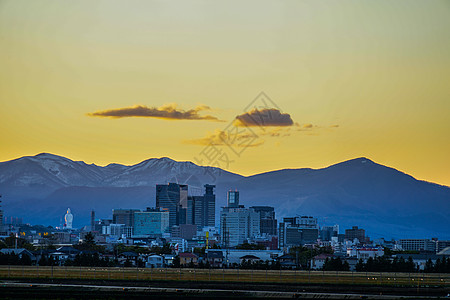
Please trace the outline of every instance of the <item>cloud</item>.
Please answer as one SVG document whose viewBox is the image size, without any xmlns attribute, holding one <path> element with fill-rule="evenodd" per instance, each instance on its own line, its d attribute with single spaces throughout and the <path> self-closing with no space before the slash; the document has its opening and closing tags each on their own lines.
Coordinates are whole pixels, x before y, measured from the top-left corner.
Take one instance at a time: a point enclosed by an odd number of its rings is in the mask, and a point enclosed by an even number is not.
<svg viewBox="0 0 450 300">
<path fill-rule="evenodd" d="M 198 106 L 195 108 L 186 111 L 178 108 L 176 104 L 170 104 L 159 107 L 159 108 L 140 105 L 129 107 L 114 109 L 93 112 L 86 115 L 93 117 L 107 117 L 112 118 L 139 117 L 156 118 L 170 120 L 203 120 L 221 122 L 223 121 L 211 115 L 199 115 L 199 112 L 204 111 L 210 111 L 211 109 L 209 106 L 203 105 Z"/>
<path fill-rule="evenodd" d="M 260 130 L 260 132 L 258 132 L 259 135 L 273 137 L 282 137 L 289 136 L 291 135 L 290 131 L 291 127 L 277 127 L 279 128 L 274 128 L 271 130 Z"/>
<path fill-rule="evenodd" d="M 207 146 L 209 145 L 220 146 L 224 146 L 226 145 L 234 147 L 256 147 L 261 145 L 265 142 L 262 140 L 257 140 L 259 139 L 258 135 L 254 134 L 253 132 L 249 132 L 245 130 L 240 131 L 236 130 L 230 131 L 225 131 L 216 129 L 213 133 L 208 133 L 206 137 L 198 139 L 184 140 L 183 143 L 186 144 Z"/>
<path fill-rule="evenodd" d="M 212 145 L 217 146 L 246 147 L 257 147 L 261 145 L 266 141 L 261 138 L 263 137 L 269 140 L 277 140 L 284 137 L 294 136 L 303 132 L 302 134 L 306 135 L 317 136 L 320 132 L 327 131 L 333 131 L 331 128 L 339 127 L 339 125 L 333 125 L 326 127 L 315 125 L 308 123 L 303 124 L 295 123 L 291 126 L 284 126 L 266 129 L 260 127 L 255 130 L 251 129 L 248 127 L 242 127 L 236 126 L 234 122 L 228 128 L 228 130 L 221 130 L 217 129 L 213 132 L 207 134 L 205 138 L 186 140 L 182 141 L 183 144 L 199 145 L 206 146 Z M 275 142 L 276 147 L 280 145 L 280 142 Z"/>
<path fill-rule="evenodd" d="M 259 110 L 255 108 L 249 112 L 236 116 L 234 123 L 235 126 L 257 126 L 261 127 L 270 126 L 292 126 L 294 123 L 291 117 L 288 113 L 282 113 L 277 109 L 272 108 Z"/>
<path fill-rule="evenodd" d="M 310 124 L 312 123 L 307 123 L 303 124 L 295 123 L 295 130 L 298 131 L 314 131 L 322 128 L 321 126 Z"/>
</svg>

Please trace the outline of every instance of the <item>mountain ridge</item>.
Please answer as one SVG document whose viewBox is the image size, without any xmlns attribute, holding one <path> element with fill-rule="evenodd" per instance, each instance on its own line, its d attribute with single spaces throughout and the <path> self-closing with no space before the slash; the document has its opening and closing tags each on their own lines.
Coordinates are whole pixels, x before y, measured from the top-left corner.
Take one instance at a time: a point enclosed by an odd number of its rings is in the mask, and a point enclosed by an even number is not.
<svg viewBox="0 0 450 300">
<path fill-rule="evenodd" d="M 47 156 L 51 158 L 57 158 L 66 160 L 70 161 L 74 163 L 81 163 L 85 165 L 90 166 L 101 168 L 116 167 L 132 167 L 140 165 L 147 162 L 156 161 L 168 161 L 176 163 L 184 163 L 191 164 L 195 166 L 216 169 L 229 173 L 241 176 L 246 178 L 256 176 L 263 174 L 277 172 L 281 171 L 298 170 L 321 170 L 331 168 L 336 166 L 349 164 L 355 162 L 369 162 L 369 163 L 385 167 L 396 171 L 411 177 L 416 180 L 421 181 L 443 187 L 450 188 L 450 186 L 434 182 L 416 178 L 408 173 L 404 172 L 389 166 L 383 165 L 363 156 L 353 158 L 335 163 L 325 167 L 315 168 L 308 168 L 304 167 L 300 168 L 285 168 L 272 170 L 254 174 L 250 175 L 244 175 L 221 169 L 217 167 L 205 166 L 198 165 L 190 161 L 178 161 L 166 156 L 161 157 L 157 158 L 157 157 L 146 159 L 135 164 L 130 164 L 110 163 L 104 166 L 95 164 L 96 163 L 87 164 L 86 162 L 73 160 L 64 156 L 46 152 L 42 152 L 33 156 L 29 155 L 5 161 L 0 162 L 0 164 L 10 162 L 16 161 L 25 158 L 33 158 Z"/>
<path fill-rule="evenodd" d="M 3 202 L 5 215 L 23 216 L 25 221 L 35 223 L 46 223 L 57 225 L 61 215 L 70 206 L 76 217 L 74 221 L 75 226 L 88 225 L 90 209 L 95 209 L 100 218 L 110 217 L 112 208 L 128 206 L 142 209 L 155 205 L 155 185 L 173 182 L 188 184 L 191 194 L 202 194 L 203 184 L 216 184 L 216 213 L 226 202 L 226 192 L 231 188 L 241 191 L 241 203 L 248 207 L 254 205 L 274 205 L 279 221 L 282 217 L 294 215 L 314 215 L 331 223 L 338 223 L 343 226 L 359 225 L 371 232 L 397 235 L 409 231 L 429 235 L 449 236 L 448 227 L 450 216 L 445 212 L 450 211 L 450 187 L 417 179 L 403 172 L 377 163 L 365 157 L 359 157 L 318 169 L 306 168 L 293 168 L 276 170 L 245 176 L 226 171 L 219 168 L 199 166 L 189 161 L 179 162 L 166 157 L 148 159 L 134 165 L 109 164 L 105 166 L 99 166 L 47 153 L 41 153 L 35 156 L 27 156 L 0 163 L 0 192 L 4 195 Z"/>
</svg>

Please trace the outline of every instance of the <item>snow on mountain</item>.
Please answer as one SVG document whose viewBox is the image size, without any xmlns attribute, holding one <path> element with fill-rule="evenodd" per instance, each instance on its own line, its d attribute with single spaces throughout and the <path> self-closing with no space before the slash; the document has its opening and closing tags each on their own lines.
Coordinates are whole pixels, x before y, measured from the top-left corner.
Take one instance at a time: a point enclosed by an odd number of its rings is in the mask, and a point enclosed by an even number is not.
<svg viewBox="0 0 450 300">
<path fill-rule="evenodd" d="M 241 176 L 221 170 L 217 168 L 197 166 L 191 162 L 178 162 L 168 158 L 164 157 L 159 159 L 152 158 L 130 167 L 122 172 L 108 178 L 104 181 L 112 186 L 120 187 L 143 186 L 153 186 L 159 183 L 177 182 L 201 187 L 205 183 L 210 183 L 214 182 L 219 178 L 223 180 L 230 180 L 240 178 Z"/>
<path fill-rule="evenodd" d="M 153 158 L 131 166 L 111 164 L 104 167 L 75 161 L 55 155 L 45 153 L 0 163 L 0 192 L 3 196 L 5 215 L 23 216 L 27 222 L 57 225 L 61 216 L 55 214 L 60 211 L 62 216 L 68 206 L 75 215 L 75 227 L 89 223 L 89 209 L 95 209 L 98 217 L 109 217 L 113 208 L 142 208 L 155 205 L 155 185 L 172 182 L 189 185 L 190 194 L 201 194 L 205 183 L 216 185 L 216 220 L 221 206 L 226 205 L 226 193 L 230 188 L 240 190 L 241 203 L 247 207 L 254 205 L 274 205 L 279 220 L 286 216 L 311 215 L 318 217 L 322 224 L 331 225 L 336 223 L 345 228 L 355 225 L 365 228 L 371 236 L 400 237 L 430 237 L 434 236 L 450 238 L 448 227 L 450 223 L 450 188 L 418 180 L 397 170 L 376 163 L 364 157 L 343 162 L 321 169 L 286 169 L 246 177 L 216 168 L 199 166 L 191 162 L 178 162 L 168 158 Z"/>
<path fill-rule="evenodd" d="M 49 194 L 60 188 L 72 186 L 99 187 L 120 187 L 153 186 L 160 183 L 175 182 L 192 185 L 202 189 L 203 184 L 219 181 L 235 180 L 243 176 L 224 171 L 218 168 L 197 166 L 191 162 L 177 162 L 166 157 L 160 158 L 153 158 L 131 166 L 126 166 L 118 164 L 110 164 L 105 167 L 73 161 L 64 157 L 46 153 L 42 153 L 35 156 L 28 156 L 5 162 L 0 162 L 0 189 L 12 191 L 14 195 L 27 197 L 31 195 L 36 196 L 36 190 L 40 196 Z"/>
<path fill-rule="evenodd" d="M 96 186 L 103 179 L 104 175 L 102 171 L 98 166 L 92 165 L 88 165 L 83 162 L 75 162 L 66 158 L 46 153 L 42 153 L 35 156 L 28 156 L 10 161 L 0 163 L 0 188 L 10 191 L 15 195 L 31 196 L 50 194 L 49 193 L 59 188 L 67 186 Z"/>
</svg>

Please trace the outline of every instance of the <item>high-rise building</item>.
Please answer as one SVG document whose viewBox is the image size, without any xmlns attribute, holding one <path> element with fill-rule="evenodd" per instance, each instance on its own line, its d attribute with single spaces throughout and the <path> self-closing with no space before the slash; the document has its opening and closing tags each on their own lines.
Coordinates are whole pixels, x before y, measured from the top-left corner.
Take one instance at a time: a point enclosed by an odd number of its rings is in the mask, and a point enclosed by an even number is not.
<svg viewBox="0 0 450 300">
<path fill-rule="evenodd" d="M 178 226 L 174 226 L 170 228 L 172 238 L 181 238 L 187 240 L 191 240 L 196 236 L 197 232 L 197 227 L 196 225 L 188 224 L 182 224 Z"/>
<path fill-rule="evenodd" d="M 263 235 L 276 235 L 277 233 L 277 221 L 275 217 L 275 212 L 274 207 L 266 206 L 253 206 L 249 208 L 252 209 L 256 212 L 260 214 L 260 234 Z"/>
<path fill-rule="evenodd" d="M 337 237 L 339 233 L 339 225 L 336 225 L 332 226 L 323 226 L 320 231 L 320 235 L 319 236 L 322 241 L 331 241 L 332 236 L 333 237 Z"/>
<path fill-rule="evenodd" d="M 156 208 L 163 208 L 169 210 L 169 226 L 177 225 L 182 224 L 186 224 L 187 213 L 188 191 L 188 186 L 175 183 L 171 183 L 167 184 L 162 184 L 156 185 Z"/>
<path fill-rule="evenodd" d="M 229 206 L 222 208 L 220 219 L 220 226 L 222 241 L 222 245 L 227 248 L 236 246 L 258 236 L 260 232 L 260 214 L 254 210 L 245 208 L 243 205 L 239 205 L 239 192 L 235 191 L 228 191 L 228 202 Z"/>
<path fill-rule="evenodd" d="M 215 196 L 214 191 L 215 185 L 205 184 L 205 191 L 203 196 L 188 196 L 187 215 L 186 224 L 190 224 L 197 225 L 197 230 L 207 226 L 215 226 Z"/>
<path fill-rule="evenodd" d="M 398 243 L 400 246 L 402 250 L 413 251 L 428 251 L 435 252 L 436 250 L 436 242 L 432 240 L 428 239 L 400 239 Z"/>
<path fill-rule="evenodd" d="M 227 194 L 227 207 L 231 208 L 235 208 L 239 207 L 239 191 L 235 191 L 229 190 Z"/>
<path fill-rule="evenodd" d="M 141 211 L 138 209 L 113 209 L 113 218 L 112 223 L 115 224 L 123 224 L 126 226 L 133 226 L 134 224 L 134 213 Z"/>
<path fill-rule="evenodd" d="M 147 208 L 146 211 L 139 212 L 135 212 L 134 223 L 134 236 L 149 235 L 160 235 L 168 231 L 169 225 L 169 218 L 170 212 L 166 209 L 164 210 L 156 208 L 157 209 Z"/>
<path fill-rule="evenodd" d="M 352 226 L 352 229 L 346 229 L 345 232 L 345 239 L 350 240 L 358 239 L 359 242 L 364 243 L 366 240 L 365 234 L 365 230 L 360 228 L 357 227 L 359 226 Z"/>
<path fill-rule="evenodd" d="M 111 219 L 102 219 L 95 221 L 94 230 L 92 231 L 102 232 L 104 231 L 103 227 L 108 226 L 113 223 Z"/>
<path fill-rule="evenodd" d="M 0 200 L 0 232 L 3 232 L 3 210 L 1 208 L 1 203 L 2 201 Z M 2 195 L 0 195 L 0 199 L 2 197 Z"/>
<path fill-rule="evenodd" d="M 260 227 L 260 219 L 259 214 L 252 209 L 245 208 L 239 207 L 241 208 L 230 208 L 221 212 L 221 220 L 220 218 L 221 228 L 222 244 L 226 247 L 233 247 L 242 244 L 250 239 L 254 238 L 259 235 Z"/>
<path fill-rule="evenodd" d="M 90 220 L 90 231 L 94 231 L 95 229 L 95 211 L 93 210 L 91 211 Z"/>
<path fill-rule="evenodd" d="M 300 217 L 296 217 L 295 220 L 295 224 L 302 228 L 317 229 L 318 229 L 318 225 L 317 218 L 315 218 L 311 216 L 302 216 Z"/>
<path fill-rule="evenodd" d="M 0 201 L 0 233 L 3 233 L 3 210 L 1 208 L 1 199 Z M 0 199 L 2 196 L 3 195 L 0 195 Z"/>
<path fill-rule="evenodd" d="M 203 227 L 208 226 L 214 227 L 215 225 L 215 218 L 216 198 L 214 192 L 215 185 L 211 185 L 207 184 L 203 186 L 205 187 L 203 213 Z"/>
<path fill-rule="evenodd" d="M 110 224 L 106 226 L 103 226 L 102 229 L 102 234 L 109 235 L 118 238 L 122 237 L 123 233 L 124 235 L 124 231 L 125 225 L 123 224 Z"/>
<path fill-rule="evenodd" d="M 292 217 L 284 218 L 282 223 L 279 223 L 279 236 L 278 240 L 280 248 L 288 247 L 316 242 L 319 236 L 319 232 L 317 222 L 317 218 L 312 217 L 308 216 L 303 216 L 299 217 Z"/>
</svg>

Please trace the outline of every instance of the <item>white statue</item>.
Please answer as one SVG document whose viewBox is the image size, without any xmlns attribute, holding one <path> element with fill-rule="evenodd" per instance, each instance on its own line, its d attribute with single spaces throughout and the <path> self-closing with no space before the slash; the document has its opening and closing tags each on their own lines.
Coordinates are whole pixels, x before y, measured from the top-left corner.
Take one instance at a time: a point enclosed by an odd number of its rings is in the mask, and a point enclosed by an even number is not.
<svg viewBox="0 0 450 300">
<path fill-rule="evenodd" d="M 67 213 L 65 215 L 65 228 L 70 229 L 72 229 L 73 218 L 73 214 L 72 216 L 70 208 L 68 208 Z"/>
</svg>

